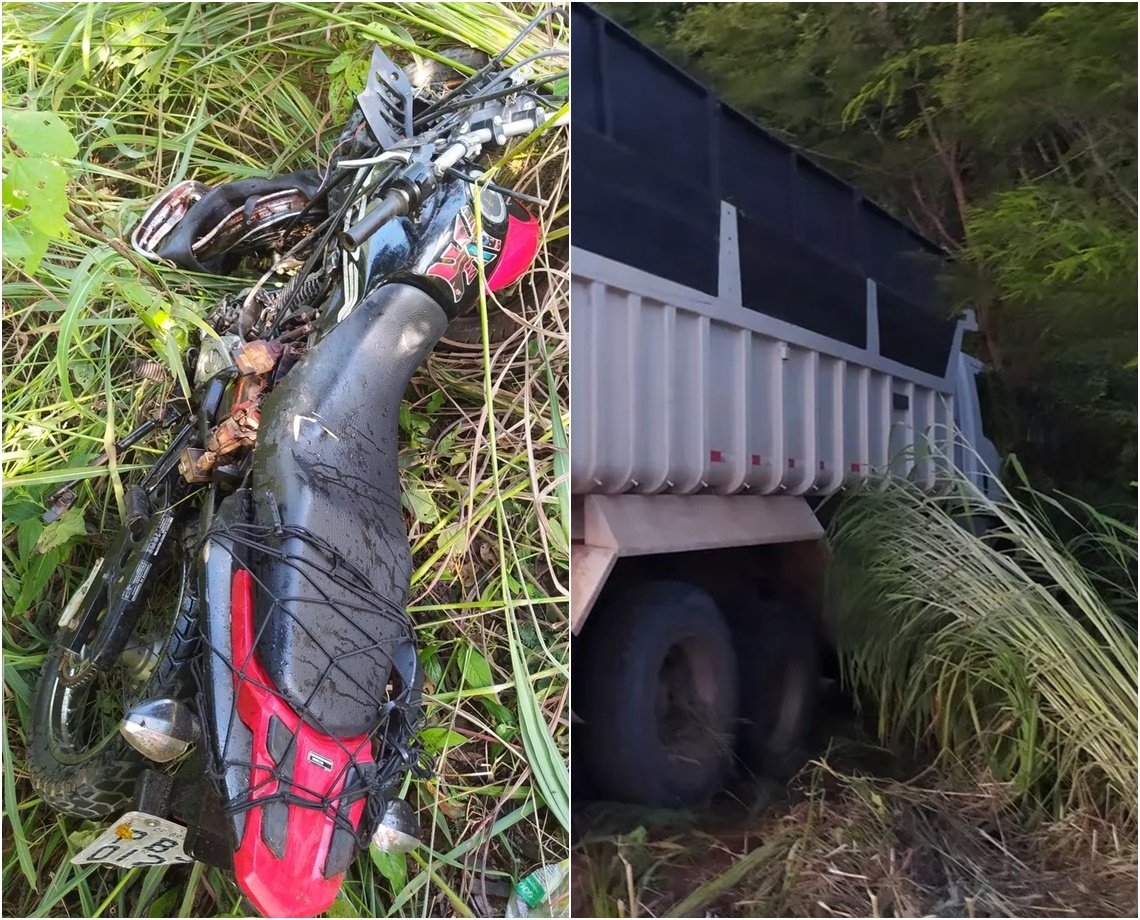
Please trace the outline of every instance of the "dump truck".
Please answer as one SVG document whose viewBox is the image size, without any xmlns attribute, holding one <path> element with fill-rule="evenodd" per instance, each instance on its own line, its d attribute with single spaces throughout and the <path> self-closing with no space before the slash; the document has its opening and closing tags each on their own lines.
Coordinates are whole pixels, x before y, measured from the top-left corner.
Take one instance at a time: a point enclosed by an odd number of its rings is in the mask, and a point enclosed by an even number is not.
<svg viewBox="0 0 1140 920">
<path fill-rule="evenodd" d="M 830 495 L 904 478 L 933 490 L 945 487 L 951 465 L 988 493 L 997 457 L 982 428 L 977 382 L 982 365 L 961 350 L 971 314 L 955 316 L 939 281 L 947 255 L 898 219 L 724 102 L 591 6 L 573 4 L 573 77 L 571 399 L 573 746 L 587 796 L 671 806 L 707 797 L 737 767 L 777 776 L 792 769 L 812 717 L 826 628 L 822 597 L 827 555 L 819 504 Z"/>
</svg>

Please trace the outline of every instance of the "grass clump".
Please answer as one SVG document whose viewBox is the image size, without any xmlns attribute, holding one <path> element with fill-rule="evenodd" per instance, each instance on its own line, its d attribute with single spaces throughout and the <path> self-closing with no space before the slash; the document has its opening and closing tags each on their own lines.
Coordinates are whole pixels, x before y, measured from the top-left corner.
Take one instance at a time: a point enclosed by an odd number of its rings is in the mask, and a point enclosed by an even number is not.
<svg viewBox="0 0 1140 920">
<path fill-rule="evenodd" d="M 1072 807 L 1085 806 L 1132 824 L 1136 818 L 1137 736 L 1136 529 L 1084 505 L 1025 490 L 995 501 L 965 487 L 937 495 L 926 495 L 910 482 L 896 482 L 889 489 L 860 496 L 840 506 L 831 529 L 833 556 L 830 591 L 845 679 L 864 707 L 875 713 L 880 738 L 891 743 L 913 741 L 935 750 L 940 764 L 958 774 L 984 773 L 1008 784 L 1027 809 L 1059 817 Z M 981 537 L 962 522 L 985 521 L 989 527 Z M 1063 540 L 1057 519 L 1077 533 Z"/>
<path fill-rule="evenodd" d="M 68 173 L 66 216 L 38 265 L 6 255 L 4 282 L 3 558 L 5 703 L 3 883 L 7 911 L 28 916 L 240 916 L 246 911 L 227 876 L 202 866 L 127 872 L 68 863 L 97 827 L 58 816 L 36 798 L 22 768 L 22 752 L 34 683 L 63 605 L 117 527 L 122 489 L 163 447 L 159 438 L 117 455 L 113 443 L 181 388 L 174 371 L 198 321 L 220 297 L 248 282 L 196 275 L 140 262 L 122 242 L 158 191 L 186 177 L 211 183 L 323 166 L 361 82 L 372 44 L 379 43 L 401 65 L 467 45 L 497 53 L 542 6 L 538 4 L 51 3 L 4 6 L 4 109 L 55 112 L 77 148 L 52 160 Z M 498 164 L 494 179 L 548 202 L 535 210 L 546 238 L 535 269 L 499 301 L 487 296 L 486 319 L 435 352 L 414 378 L 401 409 L 401 480 L 415 563 L 410 603 L 428 679 L 429 726 L 425 740 L 437 760 L 437 777 L 409 790 L 427 845 L 410 859 L 361 854 L 333 910 L 339 916 L 457 916 L 499 913 L 513 879 L 566 856 L 567 655 L 568 531 L 563 470 L 567 395 L 567 140 L 565 130 L 550 126 Z M 566 29 L 554 18 L 511 52 L 510 62 L 568 42 Z M 75 508 L 46 528 L 39 520 L 48 491 L 79 478 Z M 163 362 L 170 371 L 164 381 L 142 380 L 132 368 L 136 360 Z M 560 59 L 539 59 L 533 66 L 543 73 L 562 70 Z"/>
</svg>

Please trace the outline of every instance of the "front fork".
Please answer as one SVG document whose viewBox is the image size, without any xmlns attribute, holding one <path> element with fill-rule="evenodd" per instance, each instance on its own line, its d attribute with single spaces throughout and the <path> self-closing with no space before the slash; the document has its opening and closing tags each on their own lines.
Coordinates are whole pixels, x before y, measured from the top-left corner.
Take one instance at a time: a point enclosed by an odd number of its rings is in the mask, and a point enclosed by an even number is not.
<svg viewBox="0 0 1140 920">
<path fill-rule="evenodd" d="M 151 503 L 163 484 L 170 482 L 179 453 L 193 436 L 193 427 L 188 423 L 178 432 L 171 445 L 148 472 L 142 483 L 127 492 L 127 517 L 92 582 L 76 600 L 77 606 L 64 612 L 58 627 L 69 636 L 63 643 L 64 658 L 59 680 L 66 686 L 80 686 L 109 670 L 121 657 L 147 603 L 158 563 L 171 539 L 178 537 L 180 510 L 169 502 L 152 512 Z"/>
</svg>

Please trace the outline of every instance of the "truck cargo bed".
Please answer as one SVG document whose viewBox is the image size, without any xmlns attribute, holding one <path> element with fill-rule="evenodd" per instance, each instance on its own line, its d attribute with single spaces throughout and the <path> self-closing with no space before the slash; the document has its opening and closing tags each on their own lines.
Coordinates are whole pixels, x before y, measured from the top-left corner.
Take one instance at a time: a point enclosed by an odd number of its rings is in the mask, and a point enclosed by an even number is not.
<svg viewBox="0 0 1140 920">
<path fill-rule="evenodd" d="M 573 6 L 573 142 L 572 487 L 576 493 L 671 492 L 822 494 L 886 469 L 934 486 L 941 453 L 952 453 L 957 404 L 964 383 L 973 395 L 973 368 L 960 352 L 962 325 L 951 320 L 936 283 L 944 255 L 934 245 L 732 109 L 596 11 L 579 3 Z"/>
</svg>

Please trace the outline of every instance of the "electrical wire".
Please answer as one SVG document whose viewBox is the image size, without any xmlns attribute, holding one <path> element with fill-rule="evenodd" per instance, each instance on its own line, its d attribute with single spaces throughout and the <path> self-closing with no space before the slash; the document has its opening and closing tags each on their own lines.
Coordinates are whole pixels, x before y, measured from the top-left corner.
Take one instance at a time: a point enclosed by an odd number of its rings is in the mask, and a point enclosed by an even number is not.
<svg viewBox="0 0 1140 920">
<path fill-rule="evenodd" d="M 523 93 L 527 91 L 569 76 L 569 69 L 554 74 L 534 80 L 524 84 L 509 86 L 501 90 L 486 93 L 482 93 L 477 97 L 469 99 L 457 100 L 452 107 L 447 108 L 445 112 L 450 112 L 460 108 L 470 108 L 474 102 L 485 102 L 510 95 Z M 442 110 L 436 114 L 444 114 L 444 110 Z"/>
<path fill-rule="evenodd" d="M 539 206 L 545 206 L 549 203 L 543 199 L 511 189 L 490 181 L 480 181 L 480 177 L 470 176 L 453 167 L 447 170 L 445 174 L 471 184 L 478 183 L 484 187 L 521 201 Z"/>
</svg>

